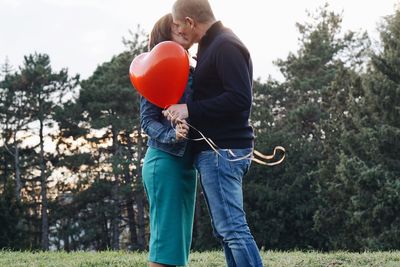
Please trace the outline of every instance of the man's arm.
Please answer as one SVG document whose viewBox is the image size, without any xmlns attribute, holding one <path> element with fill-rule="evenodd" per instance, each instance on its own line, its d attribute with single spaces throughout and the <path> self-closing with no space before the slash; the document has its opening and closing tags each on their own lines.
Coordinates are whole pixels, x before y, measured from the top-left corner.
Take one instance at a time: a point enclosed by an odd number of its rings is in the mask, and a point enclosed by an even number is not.
<svg viewBox="0 0 400 267">
<path fill-rule="evenodd" d="M 216 97 L 198 101 L 188 100 L 187 104 L 173 105 L 167 110 L 176 117 L 182 119 L 190 117 L 190 120 L 222 118 L 233 113 L 245 111 L 251 109 L 252 99 L 252 76 L 249 69 L 249 64 L 248 60 L 239 48 L 233 44 L 229 43 L 225 43 L 219 47 L 216 58 L 216 65 L 218 73 L 223 85 L 223 93 Z"/>
</svg>

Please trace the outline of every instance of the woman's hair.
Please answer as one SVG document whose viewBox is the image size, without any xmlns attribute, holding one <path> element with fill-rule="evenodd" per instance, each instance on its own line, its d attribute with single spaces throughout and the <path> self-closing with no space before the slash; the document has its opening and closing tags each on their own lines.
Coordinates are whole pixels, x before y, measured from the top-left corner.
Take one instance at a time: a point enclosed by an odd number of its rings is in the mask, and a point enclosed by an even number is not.
<svg viewBox="0 0 400 267">
<path fill-rule="evenodd" d="M 150 50 L 156 45 L 161 42 L 166 41 L 170 41 L 172 38 L 171 27 L 173 23 L 172 13 L 168 13 L 159 19 L 155 24 L 150 34 L 148 45 L 149 50 Z"/>
<path fill-rule="evenodd" d="M 176 0 L 173 6 L 173 10 L 174 16 L 180 20 L 184 20 L 185 17 L 189 17 L 193 19 L 198 22 L 202 23 L 209 22 L 215 20 L 214 15 L 208 0 Z"/>
</svg>

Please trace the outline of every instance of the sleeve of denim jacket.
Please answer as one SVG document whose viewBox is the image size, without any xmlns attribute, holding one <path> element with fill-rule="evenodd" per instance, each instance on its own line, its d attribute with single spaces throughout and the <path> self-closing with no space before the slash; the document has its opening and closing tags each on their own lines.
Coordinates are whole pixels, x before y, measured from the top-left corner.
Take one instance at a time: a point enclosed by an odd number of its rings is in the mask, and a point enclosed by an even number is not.
<svg viewBox="0 0 400 267">
<path fill-rule="evenodd" d="M 151 138 L 159 142 L 168 144 L 177 143 L 175 130 L 170 126 L 166 126 L 161 123 L 162 118 L 162 109 L 153 104 L 147 100 L 143 96 L 140 99 L 140 119 L 141 127 L 146 134 Z"/>
</svg>

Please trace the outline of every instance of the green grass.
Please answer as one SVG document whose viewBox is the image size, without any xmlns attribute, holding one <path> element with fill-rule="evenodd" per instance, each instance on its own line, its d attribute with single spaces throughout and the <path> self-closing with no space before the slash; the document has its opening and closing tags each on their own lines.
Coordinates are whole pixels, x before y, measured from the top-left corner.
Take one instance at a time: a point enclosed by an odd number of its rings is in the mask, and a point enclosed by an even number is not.
<svg viewBox="0 0 400 267">
<path fill-rule="evenodd" d="M 71 253 L 61 252 L 20 252 L 0 251 L 0 266 L 24 266 L 37 267 L 41 266 L 46 267 L 68 267 L 81 267 L 116 266 L 121 267 L 132 266 L 136 267 L 147 266 L 147 253 L 133 253 L 120 251 L 116 252 L 75 252 Z M 265 267 L 297 267 L 306 266 L 315 267 L 319 266 L 334 267 L 355 266 L 370 267 L 374 266 L 379 267 L 383 266 L 392 267 L 396 267 L 400 266 L 400 251 L 390 252 L 369 252 L 359 253 L 337 252 L 329 253 L 307 252 L 285 252 L 263 251 L 262 256 Z M 191 254 L 189 267 L 200 267 L 225 266 L 224 254 L 220 251 L 199 253 L 197 252 Z"/>
</svg>

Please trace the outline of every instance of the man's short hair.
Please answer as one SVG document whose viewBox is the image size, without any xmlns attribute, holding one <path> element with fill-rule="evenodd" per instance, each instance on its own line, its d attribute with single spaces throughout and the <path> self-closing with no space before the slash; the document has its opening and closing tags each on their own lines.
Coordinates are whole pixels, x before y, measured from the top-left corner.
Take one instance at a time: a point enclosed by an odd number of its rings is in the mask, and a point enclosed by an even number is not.
<svg viewBox="0 0 400 267">
<path fill-rule="evenodd" d="M 176 18 L 180 20 L 184 20 L 187 16 L 198 22 L 203 23 L 215 20 L 214 15 L 208 0 L 176 0 L 173 6 L 173 13 Z"/>
</svg>

